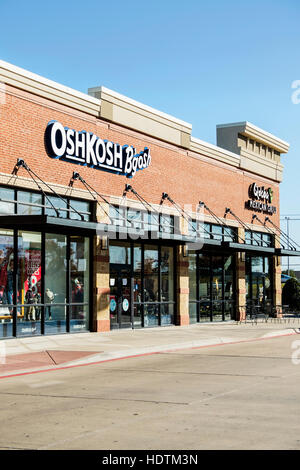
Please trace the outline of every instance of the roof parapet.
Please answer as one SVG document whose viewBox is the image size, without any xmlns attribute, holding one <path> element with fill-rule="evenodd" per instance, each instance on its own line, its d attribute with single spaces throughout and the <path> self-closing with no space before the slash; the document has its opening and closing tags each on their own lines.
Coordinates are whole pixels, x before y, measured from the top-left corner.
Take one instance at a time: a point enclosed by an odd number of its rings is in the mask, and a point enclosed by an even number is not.
<svg viewBox="0 0 300 470">
<path fill-rule="evenodd" d="M 236 140 L 237 142 L 238 135 L 239 133 L 252 139 L 262 144 L 270 147 L 276 150 L 281 153 L 287 153 L 289 149 L 289 144 L 285 141 L 247 121 L 234 123 L 220 124 L 216 126 L 217 130 L 217 145 L 230 150 L 228 147 L 229 143 L 229 135 L 231 138 L 231 143 L 233 146 Z M 223 138 L 222 140 L 222 135 L 224 135 L 226 130 L 227 139 L 226 143 Z M 223 145 L 227 145 L 227 147 L 223 147 Z"/>
<path fill-rule="evenodd" d="M 79 110 L 97 117 L 99 117 L 100 101 L 93 97 L 86 94 L 53 81 L 4 61 L 0 60 L 0 83 L 3 83 L 42 97 Z"/>
<path fill-rule="evenodd" d="M 192 125 L 186 122 L 141 103 L 102 86 L 87 89 L 89 94 L 101 100 L 101 104 L 100 117 L 115 123 L 174 144 L 186 148 L 190 148 L 190 141 Z"/>
</svg>

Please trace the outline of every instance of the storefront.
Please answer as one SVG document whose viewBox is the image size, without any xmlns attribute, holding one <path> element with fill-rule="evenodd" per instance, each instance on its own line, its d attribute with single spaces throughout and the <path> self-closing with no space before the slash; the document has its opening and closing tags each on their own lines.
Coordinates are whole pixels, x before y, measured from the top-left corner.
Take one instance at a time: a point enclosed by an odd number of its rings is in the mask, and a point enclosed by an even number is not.
<svg viewBox="0 0 300 470">
<path fill-rule="evenodd" d="M 198 322 L 230 321 L 244 318 L 247 308 L 269 309 L 273 315 L 281 313 L 280 256 L 299 253 L 283 245 L 279 225 L 279 185 L 282 178 L 281 155 L 289 151 L 287 143 L 247 122 L 217 126 L 217 146 L 193 138 L 190 124 L 125 97 L 103 87 L 91 88 L 86 95 L 4 62 L 0 60 L 0 159 L 0 338 L 110 330 L 120 328 L 143 328 L 186 325 Z"/>
<path fill-rule="evenodd" d="M 90 253 L 91 237 L 82 235 L 80 231 L 76 234 L 69 233 L 68 222 L 73 230 L 73 220 L 78 219 L 78 215 L 70 206 L 83 210 L 87 220 L 89 216 L 89 203 L 67 199 L 58 203 L 65 226 L 57 226 L 50 208 L 39 193 L 0 188 L 0 194 L 3 213 L 0 217 L 0 291 L 1 298 L 0 311 L 0 337 L 26 336 L 84 331 L 90 330 L 90 280 L 91 272 L 90 263 L 91 257 Z M 47 223 L 47 217 L 53 219 L 51 224 Z"/>
</svg>

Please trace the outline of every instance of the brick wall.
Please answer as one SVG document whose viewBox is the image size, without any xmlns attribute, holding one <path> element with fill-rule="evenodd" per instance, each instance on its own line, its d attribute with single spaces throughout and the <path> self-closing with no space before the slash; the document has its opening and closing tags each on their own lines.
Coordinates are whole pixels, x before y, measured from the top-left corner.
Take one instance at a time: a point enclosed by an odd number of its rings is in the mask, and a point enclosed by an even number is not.
<svg viewBox="0 0 300 470">
<path fill-rule="evenodd" d="M 219 216 L 223 218 L 225 207 L 230 207 L 244 222 L 251 222 L 253 212 L 244 208 L 244 203 L 248 198 L 248 186 L 255 181 L 259 185 L 272 186 L 274 193 L 273 205 L 277 206 L 278 213 L 272 216 L 272 220 L 279 225 L 279 188 L 278 184 L 210 159 L 204 156 L 187 151 L 130 130 L 100 120 L 76 110 L 12 87 L 6 86 L 7 93 L 5 103 L 1 106 L 0 143 L 1 172 L 10 174 L 18 158 L 22 158 L 38 175 L 48 182 L 68 185 L 73 171 L 79 171 L 83 178 L 99 192 L 108 195 L 121 196 L 126 183 L 130 183 L 145 199 L 154 204 L 159 204 L 162 192 L 166 192 L 179 204 L 190 204 L 195 210 L 199 200 L 203 201 Z M 132 145 L 139 151 L 146 146 L 151 149 L 152 162 L 150 168 L 137 172 L 133 179 L 129 180 L 124 176 L 120 176 L 86 167 L 82 167 L 58 160 L 51 159 L 46 153 L 44 143 L 44 133 L 47 125 L 50 120 L 57 120 L 66 126 L 79 131 L 84 130 L 94 133 L 100 137 L 124 145 Z M 23 168 L 18 173 L 23 176 L 27 176 Z M 75 182 L 76 187 L 82 188 L 81 183 Z"/>
</svg>

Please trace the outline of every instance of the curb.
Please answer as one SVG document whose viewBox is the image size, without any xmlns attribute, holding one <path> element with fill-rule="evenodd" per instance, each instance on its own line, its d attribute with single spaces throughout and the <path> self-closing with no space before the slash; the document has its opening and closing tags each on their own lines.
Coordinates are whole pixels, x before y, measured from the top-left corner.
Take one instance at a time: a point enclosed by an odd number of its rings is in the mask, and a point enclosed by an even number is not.
<svg viewBox="0 0 300 470">
<path fill-rule="evenodd" d="M 161 346 L 160 349 L 150 351 L 138 352 L 133 354 L 119 355 L 116 357 L 110 357 L 96 361 L 87 361 L 82 360 L 82 362 L 76 361 L 70 362 L 68 365 L 56 367 L 47 366 L 46 368 L 24 370 L 20 372 L 16 373 L 14 371 L 5 375 L 0 376 L 0 379 L 10 378 L 53 371 L 64 370 L 86 366 L 92 365 L 96 365 L 125 359 L 129 359 L 148 356 L 158 354 L 170 353 L 189 349 L 191 350 L 237 344 L 259 341 L 267 340 L 281 337 L 292 336 L 300 333 L 294 330 L 287 334 L 285 329 L 281 335 L 277 333 L 273 335 L 269 334 L 262 337 L 233 341 L 224 341 L 216 343 L 207 344 L 203 344 L 195 346 L 190 345 L 185 347 L 182 345 L 167 346 L 164 350 Z"/>
</svg>

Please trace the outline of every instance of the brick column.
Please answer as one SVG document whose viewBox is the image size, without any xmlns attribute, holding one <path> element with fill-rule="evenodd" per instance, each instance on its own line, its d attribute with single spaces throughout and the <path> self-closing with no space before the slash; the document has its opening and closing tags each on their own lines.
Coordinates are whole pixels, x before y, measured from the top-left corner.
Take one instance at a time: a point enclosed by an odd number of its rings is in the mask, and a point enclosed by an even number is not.
<svg viewBox="0 0 300 470">
<path fill-rule="evenodd" d="M 106 235 L 98 234 L 94 237 L 93 250 L 93 259 L 94 263 L 93 278 L 93 292 L 94 296 L 93 307 L 93 331 L 99 332 L 100 331 L 110 331 L 110 284 L 109 280 L 110 276 L 109 263 L 109 258 L 108 239 Z M 105 213 L 101 208 L 102 205 L 107 213 L 109 209 L 106 203 L 97 206 L 97 222 L 108 223 L 108 218 Z"/>
<path fill-rule="evenodd" d="M 184 248 L 181 244 L 180 246 L 176 247 L 176 260 L 177 282 L 177 319 L 176 324 L 181 326 L 190 324 L 189 323 L 189 264 L 188 257 L 183 256 L 184 254 Z"/>
<path fill-rule="evenodd" d="M 246 257 L 245 252 L 238 252 L 236 255 L 236 320 L 241 321 L 245 320 L 246 316 L 246 264 L 245 259 Z M 238 229 L 238 236 L 244 240 L 245 232 L 244 228 L 240 227 Z"/>
<path fill-rule="evenodd" d="M 278 256 L 274 256 L 273 259 L 273 291 L 274 307 L 276 307 L 276 316 L 278 317 L 282 317 L 282 307 L 281 309 L 282 301 L 282 297 L 281 274 L 281 258 Z M 280 248 L 280 244 L 276 237 L 275 240 L 275 248 Z"/>
<path fill-rule="evenodd" d="M 185 252 L 188 255 L 188 253 L 183 245 L 181 245 L 176 247 L 176 257 L 177 291 L 176 295 L 177 307 L 177 319 L 176 324 L 180 326 L 187 325 L 189 324 L 189 261 L 188 257 L 189 256 L 184 256 Z M 182 215 L 179 219 L 179 226 L 181 235 L 187 235 L 189 232 L 189 225 L 186 219 Z"/>
</svg>

